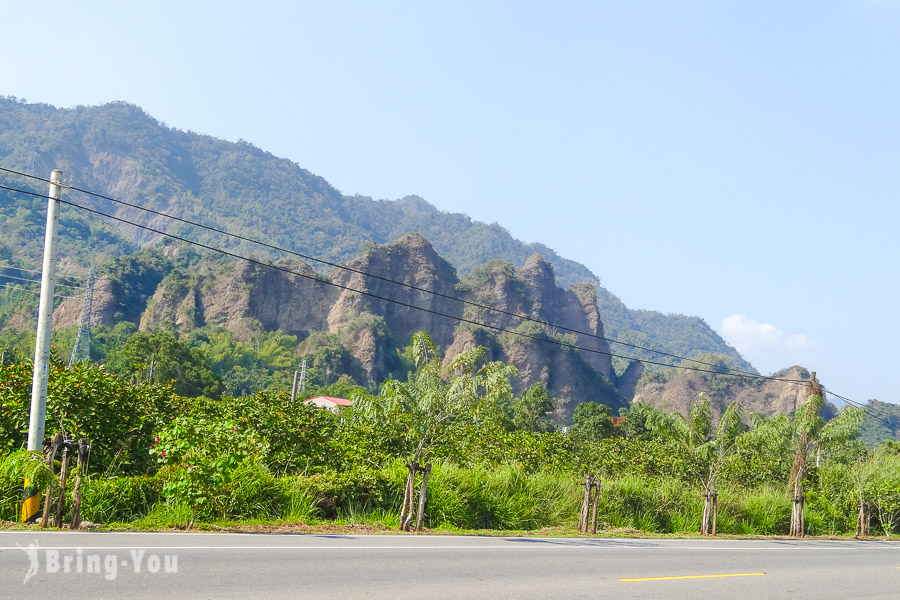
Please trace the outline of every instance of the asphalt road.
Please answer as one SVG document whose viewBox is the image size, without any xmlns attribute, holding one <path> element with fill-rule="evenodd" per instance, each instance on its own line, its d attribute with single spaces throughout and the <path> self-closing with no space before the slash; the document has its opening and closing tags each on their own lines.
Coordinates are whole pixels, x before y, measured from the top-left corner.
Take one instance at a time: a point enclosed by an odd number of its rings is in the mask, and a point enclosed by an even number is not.
<svg viewBox="0 0 900 600">
<path fill-rule="evenodd" d="M 259 598 L 486 598 L 500 600 L 511 598 L 722 599 L 813 598 L 817 599 L 900 598 L 900 543 L 872 541 L 768 540 L 670 540 L 466 537 L 438 536 L 345 536 L 341 535 L 104 533 L 34 532 L 0 532 L 0 598 L 237 598 L 243 600 Z"/>
</svg>

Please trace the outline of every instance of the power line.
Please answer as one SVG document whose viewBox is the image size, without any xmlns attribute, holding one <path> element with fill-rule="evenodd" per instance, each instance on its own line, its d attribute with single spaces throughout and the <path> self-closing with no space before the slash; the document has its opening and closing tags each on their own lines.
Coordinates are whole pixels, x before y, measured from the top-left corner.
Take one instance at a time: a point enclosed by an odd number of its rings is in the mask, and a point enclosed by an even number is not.
<svg viewBox="0 0 900 600">
<path fill-rule="evenodd" d="M 828 389 L 823 386 L 822 390 L 841 400 L 856 407 L 861 408 L 865 411 L 870 411 L 874 408 L 869 404 L 863 404 L 859 402 L 838 394 Z M 894 425 L 883 419 L 868 412 L 868 416 L 883 423 L 889 427 L 894 427 Z M 890 418 L 895 416 L 883 409 L 878 409 Z"/>
<path fill-rule="evenodd" d="M 410 304 L 314 277 L 275 265 L 271 265 L 165 232 L 64 200 L 59 200 L 64 204 L 203 248 L 239 259 L 360 294 L 376 299 L 501 332 L 555 344 L 562 347 L 661 366 L 745 378 L 803 384 L 806 380 L 795 380 L 765 376 L 729 367 L 727 372 L 650 361 L 570 344 L 552 338 L 536 336 L 482 323 Z M 551 323 L 547 321 L 493 307 L 366 272 L 346 265 L 303 254 L 251 238 L 100 194 L 73 186 L 61 185 L 66 188 L 180 222 L 288 254 L 410 289 L 557 329 L 681 360 L 715 367 L 719 365 L 625 342 Z M 871 406 L 865 405 L 830 391 L 823 387 L 823 390 L 848 403 L 864 410 L 871 410 Z M 49 183 L 47 179 L 6 168 L 0 167 L 3 171 Z M 0 189 L 26 194 L 42 198 L 49 198 L 41 194 L 0 185 Z M 869 416 L 889 426 L 888 422 L 868 412 Z M 38 281 L 8 276 L 3 277 L 38 283 Z M 14 289 L 34 293 L 38 293 L 15 285 Z M 76 289 L 80 287 L 57 284 Z M 27 270 L 9 267 L 27 272 Z"/>
<path fill-rule="evenodd" d="M 35 274 L 41 274 L 41 270 L 32 269 L 28 269 L 9 264 L 10 263 L 0 263 L 0 269 L 11 269 L 23 272 Z M 71 279 L 77 279 L 84 276 L 82 275 L 70 275 L 58 274 L 59 277 L 63 277 Z"/>
<path fill-rule="evenodd" d="M 11 269 L 28 273 L 39 274 L 42 272 L 40 270 L 28 269 L 7 264 L 0 264 L 0 269 Z"/>
<path fill-rule="evenodd" d="M 26 292 L 38 295 L 40 294 L 40 290 L 33 290 L 22 286 L 18 284 L 4 283 L 0 283 L 0 287 L 11 289 L 15 291 L 19 291 Z M 74 298 L 82 298 L 82 296 L 72 296 L 54 295 L 55 298 L 65 299 Z"/>
<path fill-rule="evenodd" d="M 359 294 L 364 296 L 480 327 L 577 350 L 630 360 L 638 360 L 634 357 L 579 346 L 551 338 L 524 333 L 441 312 L 354 288 L 295 271 L 278 265 L 270 264 L 172 234 L 118 217 L 65 200 L 59 200 L 64 204 L 83 210 L 186 243 L 264 267 L 277 270 L 316 282 Z M 771 377 L 754 374 L 747 374 L 727 372 L 676 365 L 647 360 L 640 360 L 644 363 L 661 366 L 736 377 L 797 383 L 803 383 L 806 381 Z"/>
<path fill-rule="evenodd" d="M 483 323 L 411 304 L 315 277 L 273 264 L 268 264 L 260 261 L 159 230 L 65 200 L 59 200 L 63 203 L 99 216 L 108 218 L 189 244 L 265 267 L 278 270 L 323 284 L 328 285 L 383 301 L 422 311 L 439 316 L 508 334 L 550 343 L 563 347 L 629 360 L 640 360 L 645 363 L 654 365 L 743 378 L 749 378 L 797 384 L 806 384 L 807 380 L 799 380 L 766 376 L 733 369 L 728 372 L 716 371 L 680 365 L 674 365 L 631 357 L 589 348 L 585 348 L 548 337 L 537 336 Z M 560 329 L 578 333 L 583 333 L 540 320 L 530 318 L 470 302 L 450 296 L 444 296 L 451 299 L 500 312 Z M 370 276 L 403 286 L 438 295 L 443 295 L 432 291 L 373 275 L 347 267 L 330 263 L 325 263 L 359 273 L 366 276 Z M 831 392 L 823 387 L 825 391 L 851 404 L 866 410 L 872 408 L 840 395 Z M 49 198 L 41 194 L 0 185 L 0 189 L 21 193 L 43 198 Z M 251 239 L 221 231 L 213 230 L 230 235 L 292 254 L 298 254 Z M 886 424 L 890 425 L 887 421 L 869 413 L 869 416 Z M 614 340 L 607 340 L 638 348 L 643 348 Z M 694 360 L 669 354 L 663 353 L 671 357 L 680 358 L 684 360 Z M 92 195 L 97 195 L 75 188 L 71 188 Z M 10 171 L 1 167 L 0 170 Z M 136 208 L 143 208 L 138 206 L 132 205 Z M 199 225 L 207 229 L 211 228 Z"/>
<path fill-rule="evenodd" d="M 563 331 L 597 339 L 631 348 L 654 353 L 659 355 L 708 366 L 722 368 L 718 364 L 682 356 L 651 348 L 617 340 L 589 332 L 583 331 L 552 323 L 541 319 L 486 305 L 429 289 L 363 271 L 346 265 L 307 255 L 201 223 L 144 207 L 108 196 L 73 186 L 63 186 L 65 188 L 140 210 L 186 224 L 295 256 L 302 259 L 316 262 L 417 291 L 531 322 Z M 49 183 L 47 179 L 6 168 L 0 167 L 3 171 Z M 758 374 L 732 367 L 724 367 L 732 372 L 752 376 L 759 376 Z M 635 357 L 629 360 L 641 360 Z"/>
<path fill-rule="evenodd" d="M 577 350 L 628 360 L 638 360 L 642 363 L 735 377 L 786 382 L 804 383 L 804 380 L 771 377 L 747 372 L 734 372 L 704 369 L 635 358 L 595 349 L 578 346 L 548 337 L 543 337 L 516 331 L 449 314 L 378 295 L 302 273 L 281 266 L 270 264 L 172 234 L 66 200 L 59 200 L 60 202 L 97 215 L 111 219 L 189 244 L 265 267 L 281 271 L 307 279 L 398 305 L 504 333 L 545 342 Z M 49 199 L 47 195 L 1 185 L 0 188 L 37 197 Z M 8 170 L 1 167 L 0 170 Z"/>
<path fill-rule="evenodd" d="M 10 279 L 38 284 L 42 281 L 33 279 L 25 278 L 2 274 L 0 274 L 0 279 Z M 83 289 L 83 286 L 76 286 L 59 283 L 57 283 L 54 285 L 75 289 Z"/>
</svg>

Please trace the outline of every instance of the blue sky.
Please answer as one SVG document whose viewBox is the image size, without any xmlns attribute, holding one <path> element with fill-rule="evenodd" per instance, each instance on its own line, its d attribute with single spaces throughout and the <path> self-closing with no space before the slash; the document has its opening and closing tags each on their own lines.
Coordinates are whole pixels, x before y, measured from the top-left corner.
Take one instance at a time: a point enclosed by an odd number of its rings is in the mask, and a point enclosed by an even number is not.
<svg viewBox="0 0 900 600">
<path fill-rule="evenodd" d="M 702 316 L 764 373 L 798 363 L 817 371 L 826 386 L 854 399 L 900 400 L 888 382 L 900 320 L 897 316 L 897 196 L 900 189 L 900 1 L 855 0 L 794 2 L 664 1 L 538 3 L 453 2 L 259 2 L 45 2 L 40 10 L 25 2 L 5 6 L 0 93 L 61 106 L 131 101 L 167 124 L 231 140 L 243 139 L 321 175 L 343 192 L 393 199 L 415 193 L 444 210 L 503 225 L 518 239 L 543 242 L 591 268 L 628 306 Z"/>
</svg>

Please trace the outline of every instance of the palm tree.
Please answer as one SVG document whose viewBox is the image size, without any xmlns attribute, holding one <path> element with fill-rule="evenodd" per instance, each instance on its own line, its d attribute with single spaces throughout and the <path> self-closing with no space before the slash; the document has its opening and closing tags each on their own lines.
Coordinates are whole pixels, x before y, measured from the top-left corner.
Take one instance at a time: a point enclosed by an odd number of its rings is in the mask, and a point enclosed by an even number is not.
<svg viewBox="0 0 900 600">
<path fill-rule="evenodd" d="M 378 396 L 360 393 L 353 396 L 353 415 L 386 425 L 398 425 L 409 457 L 409 471 L 401 514 L 401 530 L 409 529 L 412 517 L 415 477 L 420 464 L 430 458 L 434 448 L 454 434 L 454 426 L 462 423 L 466 418 L 478 420 L 495 412 L 498 405 L 512 398 L 511 376 L 516 373 L 516 369 L 500 362 L 485 363 L 486 347 L 477 347 L 458 354 L 445 365 L 439 349 L 427 333 L 422 331 L 413 335 L 410 348 L 416 370 L 409 374 L 406 383 L 391 379 L 384 383 Z M 425 492 L 430 465 L 426 465 L 421 488 L 417 529 L 421 529 Z"/>
<path fill-rule="evenodd" d="M 704 508 L 701 523 L 701 535 L 715 535 L 716 531 L 718 477 L 727 457 L 736 450 L 738 437 L 744 430 L 741 424 L 741 406 L 736 402 L 731 403 L 724 412 L 715 429 L 713 428 L 710 401 L 701 391 L 698 401 L 692 406 L 688 418 L 678 413 L 673 414 L 658 412 L 650 413 L 648 424 L 654 433 L 664 435 L 674 441 L 683 450 L 688 462 L 688 469 L 700 482 L 704 491 Z"/>
</svg>

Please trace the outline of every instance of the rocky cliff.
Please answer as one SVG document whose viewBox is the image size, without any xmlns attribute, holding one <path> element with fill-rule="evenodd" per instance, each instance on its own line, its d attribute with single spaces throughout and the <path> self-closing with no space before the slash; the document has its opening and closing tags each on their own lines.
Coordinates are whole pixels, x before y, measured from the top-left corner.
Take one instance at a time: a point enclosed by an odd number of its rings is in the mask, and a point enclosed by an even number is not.
<svg viewBox="0 0 900 600">
<path fill-rule="evenodd" d="M 315 331 L 335 334 L 354 359 L 354 377 L 372 385 L 387 376 L 387 358 L 408 343 L 414 332 L 425 329 L 449 356 L 476 345 L 487 346 L 492 359 L 504 360 L 520 369 L 514 386 L 518 393 L 539 380 L 558 398 L 557 417 L 568 418 L 579 401 L 599 401 L 616 408 L 626 403 L 613 384 L 614 377 L 607 342 L 594 336 L 604 336 L 592 286 L 576 285 L 566 291 L 557 285 L 551 264 L 537 254 L 528 259 L 522 269 L 498 260 L 462 279 L 421 234 L 406 233 L 390 244 L 373 244 L 346 265 L 324 278 L 302 260 L 284 259 L 266 266 L 245 261 L 202 261 L 187 269 L 173 268 L 162 277 L 145 306 L 131 306 L 141 330 L 168 328 L 184 334 L 209 324 L 224 327 L 247 338 L 256 324 L 267 330 L 280 330 L 306 341 Z M 93 324 L 113 325 L 123 317 L 116 283 L 100 277 L 95 288 Z M 75 326 L 80 314 L 80 299 L 65 300 L 56 312 L 56 327 Z M 559 325 L 552 329 L 541 322 Z M 574 343 L 585 350 L 569 348 Z"/>
<path fill-rule="evenodd" d="M 701 393 L 710 398 L 714 420 L 718 419 L 730 402 L 738 401 L 746 414 L 757 413 L 769 416 L 780 414 L 791 414 L 808 398 L 810 373 L 806 368 L 795 366 L 776 373 L 775 377 L 789 381 L 744 379 L 692 370 L 686 370 L 646 373 L 636 387 L 633 402 L 645 402 L 668 411 L 676 411 L 686 415 Z M 821 413 L 827 418 L 832 418 L 836 413 L 835 407 L 827 403 Z"/>
</svg>

